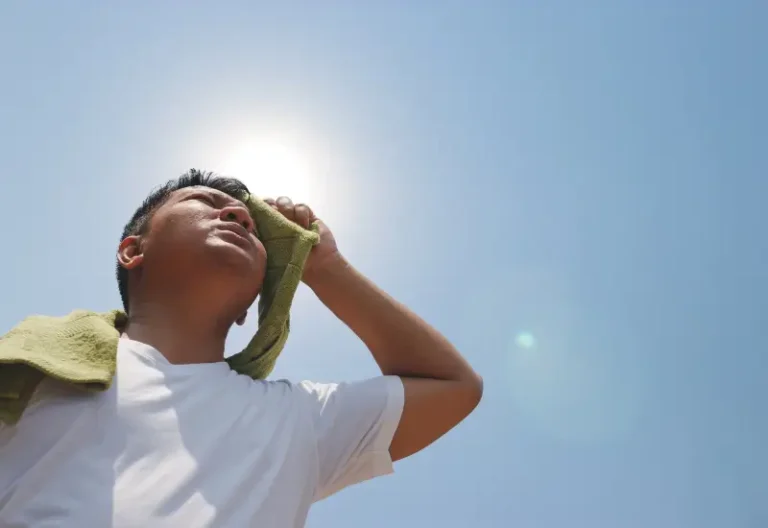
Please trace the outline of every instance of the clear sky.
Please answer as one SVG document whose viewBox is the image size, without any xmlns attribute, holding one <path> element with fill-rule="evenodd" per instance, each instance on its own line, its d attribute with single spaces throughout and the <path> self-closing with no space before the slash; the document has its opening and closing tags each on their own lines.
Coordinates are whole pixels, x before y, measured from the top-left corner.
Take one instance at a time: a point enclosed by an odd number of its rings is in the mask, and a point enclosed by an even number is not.
<svg viewBox="0 0 768 528">
<path fill-rule="evenodd" d="M 258 194 L 288 193 L 313 205 L 336 233 L 342 250 L 362 271 L 425 317 L 457 344 L 486 379 L 485 401 L 472 417 L 428 450 L 398 465 L 396 474 L 349 489 L 313 507 L 308 527 L 750 528 L 768 526 L 768 363 L 764 330 L 768 321 L 766 214 L 760 212 L 768 189 L 768 3 L 761 1 L 392 1 L 328 2 L 35 2 L 7 1 L 0 3 L 0 152 L 3 226 L 1 332 L 31 313 L 64 314 L 75 308 L 104 310 L 120 306 L 112 265 L 122 225 L 152 187 L 193 167 L 234 172 Z M 274 376 L 331 381 L 374 376 L 376 367 L 358 341 L 303 288 L 295 303 L 294 332 Z M 244 346 L 249 334 L 240 330 L 231 336 L 231 353 Z"/>
</svg>

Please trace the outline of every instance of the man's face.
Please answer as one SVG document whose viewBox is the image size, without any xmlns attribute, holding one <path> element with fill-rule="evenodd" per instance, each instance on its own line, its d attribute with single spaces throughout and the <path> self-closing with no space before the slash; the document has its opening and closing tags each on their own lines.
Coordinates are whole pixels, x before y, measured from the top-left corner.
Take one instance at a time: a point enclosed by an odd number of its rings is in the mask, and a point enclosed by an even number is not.
<svg viewBox="0 0 768 528">
<path fill-rule="evenodd" d="M 177 191 L 154 213 L 147 231 L 142 238 L 143 267 L 145 273 L 161 280 L 204 281 L 214 288 L 223 287 L 226 291 L 221 294 L 230 295 L 234 291 L 250 297 L 249 303 L 253 301 L 261 288 L 266 267 L 266 252 L 256 233 L 253 220 L 243 203 L 219 191 L 205 187 L 191 187 Z"/>
</svg>

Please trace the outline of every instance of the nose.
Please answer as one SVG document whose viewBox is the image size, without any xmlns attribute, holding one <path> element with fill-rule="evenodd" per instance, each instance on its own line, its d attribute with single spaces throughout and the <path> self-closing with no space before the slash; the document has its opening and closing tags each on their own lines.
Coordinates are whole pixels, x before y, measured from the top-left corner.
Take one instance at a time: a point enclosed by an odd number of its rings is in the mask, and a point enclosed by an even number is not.
<svg viewBox="0 0 768 528">
<path fill-rule="evenodd" d="M 220 220 L 231 222 L 236 222 L 245 228 L 248 232 L 253 232 L 255 226 L 249 212 L 245 207 L 231 206 L 221 209 Z"/>
</svg>

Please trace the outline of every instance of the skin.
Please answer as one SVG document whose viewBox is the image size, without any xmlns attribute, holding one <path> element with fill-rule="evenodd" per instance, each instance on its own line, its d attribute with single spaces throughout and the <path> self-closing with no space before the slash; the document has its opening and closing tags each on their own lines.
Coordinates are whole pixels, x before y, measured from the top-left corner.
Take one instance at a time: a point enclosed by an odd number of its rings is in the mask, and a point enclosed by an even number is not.
<svg viewBox="0 0 768 528">
<path fill-rule="evenodd" d="M 195 363 L 223 361 L 225 338 L 232 325 L 244 323 L 246 312 L 261 290 L 267 254 L 253 231 L 253 223 L 243 203 L 212 189 L 195 187 L 178 191 L 156 212 L 145 235 L 126 238 L 120 245 L 117 256 L 122 266 L 130 270 L 130 315 L 124 336 L 149 344 L 159 350 L 173 363 Z M 306 228 L 313 222 L 319 222 L 320 243 L 311 251 L 302 279 L 326 306 L 364 342 L 384 375 L 401 376 L 405 389 L 405 403 L 402 417 L 390 448 L 393 461 L 405 458 L 429 445 L 458 424 L 476 407 L 482 396 L 482 380 L 447 339 L 409 309 L 392 298 L 360 273 L 344 258 L 331 231 L 306 204 L 295 204 L 286 197 L 266 201 L 288 219 Z M 242 238 L 225 229 L 236 229 L 232 224 L 241 225 L 247 233 Z"/>
</svg>

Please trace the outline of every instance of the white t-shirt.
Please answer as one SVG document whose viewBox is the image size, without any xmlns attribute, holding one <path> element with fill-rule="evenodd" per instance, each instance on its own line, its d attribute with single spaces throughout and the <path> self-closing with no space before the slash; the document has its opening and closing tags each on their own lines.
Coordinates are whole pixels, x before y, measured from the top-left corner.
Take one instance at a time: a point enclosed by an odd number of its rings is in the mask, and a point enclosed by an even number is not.
<svg viewBox="0 0 768 528">
<path fill-rule="evenodd" d="M 17 426 L 0 426 L 0 527 L 22 527 L 237 527 L 255 526 L 283 528 L 304 526 L 310 504 L 355 483 L 393 472 L 388 450 L 403 409 L 403 386 L 400 378 L 387 376 L 349 384 L 290 383 L 285 381 L 255 381 L 232 371 L 226 363 L 172 365 L 154 348 L 132 340 L 120 339 L 117 373 L 110 390 L 90 395 L 56 381 L 45 380 Z"/>
</svg>

